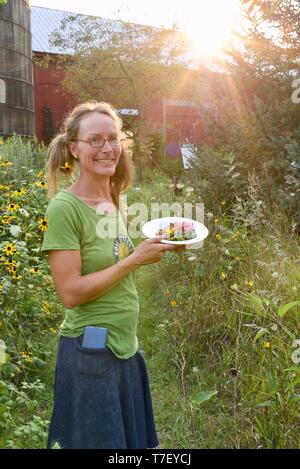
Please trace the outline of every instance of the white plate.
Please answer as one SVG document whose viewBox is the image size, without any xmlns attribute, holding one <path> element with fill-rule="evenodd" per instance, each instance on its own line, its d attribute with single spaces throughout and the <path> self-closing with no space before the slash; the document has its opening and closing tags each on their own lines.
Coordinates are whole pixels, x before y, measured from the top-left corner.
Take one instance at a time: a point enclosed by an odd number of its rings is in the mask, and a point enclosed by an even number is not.
<svg viewBox="0 0 300 469">
<path fill-rule="evenodd" d="M 201 223 L 191 219 L 182 217 L 165 217 L 163 218 L 155 219 L 148 222 L 142 227 L 142 231 L 144 235 L 148 238 L 153 238 L 159 236 L 156 234 L 160 228 L 167 228 L 171 222 L 190 222 L 193 224 L 193 228 L 196 232 L 196 237 L 188 240 L 178 241 L 174 241 L 166 239 L 162 239 L 161 242 L 169 244 L 184 245 L 195 244 L 205 239 L 208 235 L 208 229 Z"/>
</svg>

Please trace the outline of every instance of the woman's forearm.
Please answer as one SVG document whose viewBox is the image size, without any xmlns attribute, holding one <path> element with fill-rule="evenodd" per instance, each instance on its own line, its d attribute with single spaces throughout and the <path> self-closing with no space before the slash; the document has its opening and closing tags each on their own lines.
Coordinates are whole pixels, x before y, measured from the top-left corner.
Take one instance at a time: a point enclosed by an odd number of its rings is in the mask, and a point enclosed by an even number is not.
<svg viewBox="0 0 300 469">
<path fill-rule="evenodd" d="M 112 266 L 100 271 L 77 277 L 72 283 L 72 285 L 69 289 L 68 299 L 64 305 L 67 308 L 72 308 L 96 299 L 98 297 L 103 295 L 113 288 L 120 280 L 140 266 L 136 262 L 133 254 L 123 260 Z"/>
</svg>

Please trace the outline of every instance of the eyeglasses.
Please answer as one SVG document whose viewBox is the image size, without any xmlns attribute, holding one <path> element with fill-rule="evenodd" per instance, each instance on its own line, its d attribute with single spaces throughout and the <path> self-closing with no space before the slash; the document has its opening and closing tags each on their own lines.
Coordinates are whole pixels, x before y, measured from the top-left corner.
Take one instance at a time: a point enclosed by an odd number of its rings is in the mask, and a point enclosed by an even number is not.
<svg viewBox="0 0 300 469">
<path fill-rule="evenodd" d="M 73 140 L 76 141 L 81 141 L 87 143 L 93 148 L 103 148 L 107 140 L 111 146 L 119 146 L 124 140 L 117 137 L 112 137 L 114 138 L 94 138 L 90 140 L 85 140 L 77 138 Z"/>
</svg>

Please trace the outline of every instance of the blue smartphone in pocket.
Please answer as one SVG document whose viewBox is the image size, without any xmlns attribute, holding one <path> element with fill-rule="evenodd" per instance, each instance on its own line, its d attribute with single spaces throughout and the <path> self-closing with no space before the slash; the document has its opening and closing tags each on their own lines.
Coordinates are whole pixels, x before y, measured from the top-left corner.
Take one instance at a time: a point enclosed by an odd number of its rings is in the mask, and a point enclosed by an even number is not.
<svg viewBox="0 0 300 469">
<path fill-rule="evenodd" d="M 88 326 L 86 326 L 85 329 L 82 345 L 82 347 L 87 348 L 101 349 L 105 349 L 107 343 L 108 329 L 104 327 Z"/>
</svg>

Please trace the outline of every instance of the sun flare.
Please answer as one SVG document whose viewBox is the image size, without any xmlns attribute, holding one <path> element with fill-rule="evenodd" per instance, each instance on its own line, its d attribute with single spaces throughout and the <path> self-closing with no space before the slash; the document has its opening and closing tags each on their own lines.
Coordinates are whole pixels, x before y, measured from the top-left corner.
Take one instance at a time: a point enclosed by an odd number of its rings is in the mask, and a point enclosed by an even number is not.
<svg viewBox="0 0 300 469">
<path fill-rule="evenodd" d="M 192 52 L 195 57 L 208 56 L 217 55 L 221 53 L 223 47 L 229 42 L 232 37 L 232 32 L 236 24 L 239 12 L 239 2 L 236 0 L 203 0 L 198 2 L 198 12 L 193 16 L 190 12 L 186 14 L 186 18 L 183 22 L 182 27 L 188 39 L 191 43 Z"/>
</svg>

